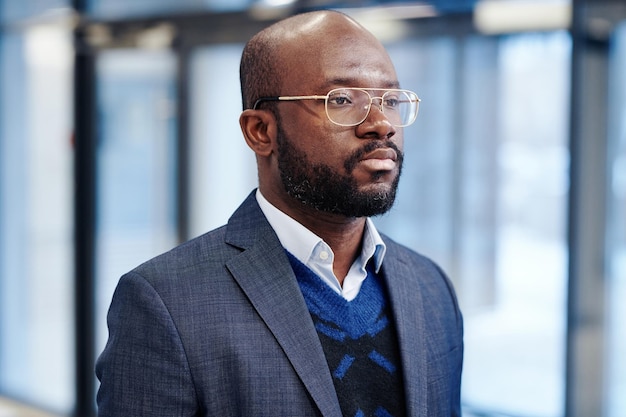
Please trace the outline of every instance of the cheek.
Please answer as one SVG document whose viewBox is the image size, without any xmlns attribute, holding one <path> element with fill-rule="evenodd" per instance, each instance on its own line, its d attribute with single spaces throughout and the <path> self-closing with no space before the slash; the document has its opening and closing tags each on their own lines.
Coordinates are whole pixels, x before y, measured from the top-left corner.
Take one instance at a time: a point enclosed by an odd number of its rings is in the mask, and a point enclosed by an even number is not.
<svg viewBox="0 0 626 417">
<path fill-rule="evenodd" d="M 312 162 L 319 163 L 321 162 L 330 164 L 331 161 L 341 159 L 342 152 L 345 154 L 347 148 L 346 144 L 350 142 L 350 137 L 354 137 L 353 133 L 349 135 L 341 131 L 333 124 L 325 118 L 321 121 L 319 118 L 309 117 L 306 116 L 302 117 L 294 117 L 290 119 L 283 119 L 283 133 L 290 142 L 301 151 L 305 153 L 308 159 Z"/>
<path fill-rule="evenodd" d="M 316 137 L 310 136 L 311 140 L 306 149 L 311 163 L 317 163 L 329 166 L 340 173 L 345 173 L 344 168 L 346 162 L 364 143 L 354 137 L 353 133 L 343 134 L 342 132 L 330 131 L 328 129 L 320 131 Z"/>
<path fill-rule="evenodd" d="M 303 133 L 313 129 L 322 129 L 330 123 L 325 114 L 324 106 L 308 101 L 295 101 L 293 102 L 284 102 L 279 109 L 281 120 L 284 126 L 294 131 Z"/>
</svg>

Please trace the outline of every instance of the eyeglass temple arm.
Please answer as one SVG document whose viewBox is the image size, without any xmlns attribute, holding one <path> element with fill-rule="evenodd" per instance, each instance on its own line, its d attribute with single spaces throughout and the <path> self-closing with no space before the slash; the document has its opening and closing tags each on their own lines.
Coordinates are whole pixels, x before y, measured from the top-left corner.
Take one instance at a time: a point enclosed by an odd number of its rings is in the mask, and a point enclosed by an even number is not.
<svg viewBox="0 0 626 417">
<path fill-rule="evenodd" d="M 256 110 L 259 104 L 265 101 L 294 101 L 298 100 L 321 99 L 326 99 L 327 97 L 325 94 L 324 96 L 318 95 L 310 95 L 308 96 L 280 96 L 262 97 L 256 100 L 253 106 L 253 110 Z"/>
</svg>

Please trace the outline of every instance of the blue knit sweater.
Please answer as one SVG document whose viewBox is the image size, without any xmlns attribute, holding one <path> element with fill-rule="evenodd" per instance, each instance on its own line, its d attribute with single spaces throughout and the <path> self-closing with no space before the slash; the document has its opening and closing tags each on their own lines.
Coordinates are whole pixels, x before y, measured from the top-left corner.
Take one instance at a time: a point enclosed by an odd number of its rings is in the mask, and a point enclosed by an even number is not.
<svg viewBox="0 0 626 417">
<path fill-rule="evenodd" d="M 378 276 L 368 267 L 368 274 L 356 298 L 349 302 L 330 288 L 312 271 L 292 255 L 287 253 L 318 333 L 333 379 L 343 416 L 348 417 L 401 417 L 405 415 L 405 400 L 397 336 L 388 306 L 385 290 Z"/>
</svg>

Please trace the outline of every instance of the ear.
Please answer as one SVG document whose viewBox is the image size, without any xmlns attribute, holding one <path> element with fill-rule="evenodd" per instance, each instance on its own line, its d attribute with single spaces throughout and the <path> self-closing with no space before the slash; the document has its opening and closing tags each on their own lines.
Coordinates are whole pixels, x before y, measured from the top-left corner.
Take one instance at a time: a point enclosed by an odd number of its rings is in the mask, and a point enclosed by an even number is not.
<svg viewBox="0 0 626 417">
<path fill-rule="evenodd" d="M 239 120 L 242 132 L 249 147 L 259 156 L 269 156 L 273 150 L 276 136 L 276 122 L 272 113 L 266 110 L 257 110 L 247 109 L 242 112 Z"/>
</svg>

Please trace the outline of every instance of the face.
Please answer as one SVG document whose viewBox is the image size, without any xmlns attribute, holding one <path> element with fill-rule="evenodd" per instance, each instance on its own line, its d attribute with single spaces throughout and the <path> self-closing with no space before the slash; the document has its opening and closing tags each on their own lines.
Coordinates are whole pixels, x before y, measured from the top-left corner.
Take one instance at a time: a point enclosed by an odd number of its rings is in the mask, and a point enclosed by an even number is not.
<svg viewBox="0 0 626 417">
<path fill-rule="evenodd" d="M 275 109 L 277 128 L 276 154 L 277 168 L 282 186 L 288 195 L 302 204 L 319 211 L 351 217 L 373 216 L 387 212 L 394 203 L 403 160 L 401 129 L 393 127 L 374 104 L 367 119 L 358 126 L 346 127 L 335 125 L 326 118 L 323 99 L 277 103 Z M 373 37 L 365 36 L 362 31 L 343 25 L 325 29 L 321 40 L 311 36 L 312 44 L 306 49 L 313 51 L 319 48 L 321 52 L 302 55 L 302 41 L 298 47 L 300 54 L 289 66 L 288 73 L 280 95 L 323 95 L 331 89 L 339 87 L 361 87 L 373 90 L 397 87 L 397 77 L 387 54 Z"/>
</svg>

